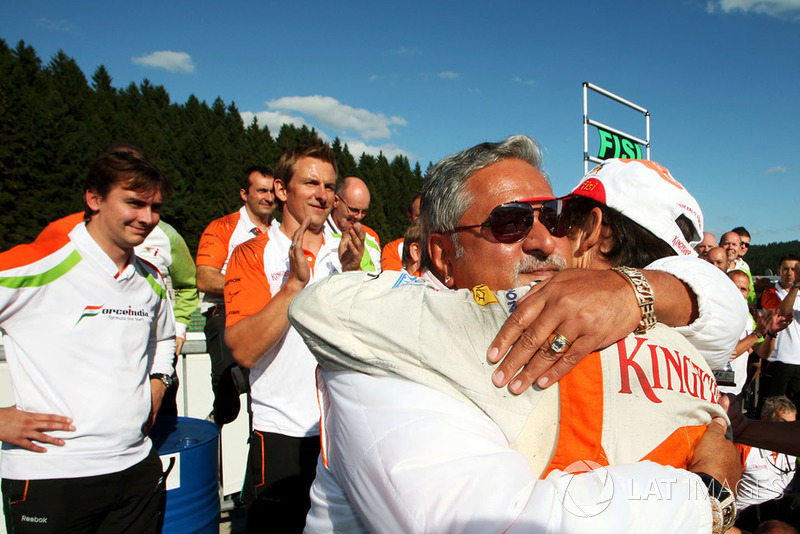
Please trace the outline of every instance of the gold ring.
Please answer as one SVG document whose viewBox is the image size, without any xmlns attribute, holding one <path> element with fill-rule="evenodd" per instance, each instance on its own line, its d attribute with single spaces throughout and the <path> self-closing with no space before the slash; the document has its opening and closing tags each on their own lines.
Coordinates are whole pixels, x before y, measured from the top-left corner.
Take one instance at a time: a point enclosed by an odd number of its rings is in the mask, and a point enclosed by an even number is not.
<svg viewBox="0 0 800 534">
<path fill-rule="evenodd" d="M 567 351 L 570 347 L 572 343 L 565 337 L 556 331 L 549 336 L 548 341 L 550 350 L 555 354 L 561 354 Z"/>
</svg>

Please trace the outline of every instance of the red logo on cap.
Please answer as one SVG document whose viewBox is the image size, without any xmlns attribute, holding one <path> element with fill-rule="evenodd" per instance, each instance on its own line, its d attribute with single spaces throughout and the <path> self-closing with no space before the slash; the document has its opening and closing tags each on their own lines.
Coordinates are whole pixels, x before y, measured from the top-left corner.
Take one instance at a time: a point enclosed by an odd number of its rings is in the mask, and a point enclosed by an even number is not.
<svg viewBox="0 0 800 534">
<path fill-rule="evenodd" d="M 606 204 L 606 194 L 602 182 L 595 178 L 590 178 L 585 181 L 575 189 L 574 194 L 590 198 L 595 200 L 603 204 Z"/>
</svg>

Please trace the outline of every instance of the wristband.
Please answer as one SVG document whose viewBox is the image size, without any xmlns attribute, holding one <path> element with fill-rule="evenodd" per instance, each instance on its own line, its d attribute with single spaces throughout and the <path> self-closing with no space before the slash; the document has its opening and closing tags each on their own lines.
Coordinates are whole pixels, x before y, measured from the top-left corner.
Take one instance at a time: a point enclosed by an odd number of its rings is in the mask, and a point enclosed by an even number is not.
<svg viewBox="0 0 800 534">
<path fill-rule="evenodd" d="M 610 269 L 627 280 L 633 289 L 635 293 L 642 315 L 639 325 L 634 332 L 636 334 L 642 334 L 653 328 L 657 322 L 654 309 L 655 299 L 652 288 L 640 270 L 625 266 L 617 266 Z"/>
<path fill-rule="evenodd" d="M 778 336 L 770 331 L 766 331 L 768 332 L 765 334 L 765 338 L 766 337 L 776 338 Z"/>
</svg>

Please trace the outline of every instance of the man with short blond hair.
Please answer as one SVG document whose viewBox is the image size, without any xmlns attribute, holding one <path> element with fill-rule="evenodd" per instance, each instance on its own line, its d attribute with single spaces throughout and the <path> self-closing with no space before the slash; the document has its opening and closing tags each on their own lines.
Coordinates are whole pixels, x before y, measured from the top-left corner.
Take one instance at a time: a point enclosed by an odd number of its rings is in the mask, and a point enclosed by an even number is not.
<svg viewBox="0 0 800 534">
<path fill-rule="evenodd" d="M 308 284 L 343 270 L 358 270 L 363 253 L 363 243 L 353 243 L 363 233 L 357 221 L 339 242 L 326 239 L 324 226 L 333 206 L 337 171 L 334 153 L 327 144 L 315 140 L 299 145 L 282 155 L 275 169 L 275 195 L 283 207 L 282 223 L 273 225 L 264 233 L 238 246 L 232 253 L 225 278 L 224 292 L 227 309 L 225 339 L 238 363 L 249 369 L 253 421 L 243 498 L 248 505 L 247 532 L 263 532 L 265 525 L 277 532 L 301 532 L 309 505 L 308 490 L 314 478 L 319 446 L 319 412 L 316 395 L 315 374 L 316 363 L 297 332 L 288 324 L 287 311 L 290 302 Z"/>
</svg>

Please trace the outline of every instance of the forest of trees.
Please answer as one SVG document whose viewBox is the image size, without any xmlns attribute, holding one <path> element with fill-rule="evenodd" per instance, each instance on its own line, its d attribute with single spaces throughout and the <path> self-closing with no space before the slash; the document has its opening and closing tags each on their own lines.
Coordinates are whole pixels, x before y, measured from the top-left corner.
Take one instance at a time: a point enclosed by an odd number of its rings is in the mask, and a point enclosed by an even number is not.
<svg viewBox="0 0 800 534">
<path fill-rule="evenodd" d="M 212 220 L 239 208 L 239 180 L 244 169 L 252 165 L 274 166 L 280 154 L 297 143 L 317 134 L 314 130 L 284 125 L 274 139 L 267 127 L 244 125 L 236 105 L 217 98 L 210 106 L 191 95 L 184 104 L 172 103 L 165 87 L 153 85 L 146 79 L 121 90 L 112 86 L 112 78 L 102 64 L 94 71 L 90 83 L 75 61 L 60 50 L 45 66 L 33 48 L 20 41 L 13 50 L 0 38 L 0 251 L 33 239 L 49 221 L 83 209 L 82 186 L 91 162 L 107 146 L 118 141 L 138 145 L 171 178 L 175 191 L 161 215 L 183 235 L 193 253 L 204 227 Z M 372 194 L 371 210 L 364 222 L 377 231 L 383 244 L 402 235 L 408 223 L 404 213 L 411 198 L 419 192 L 424 177 L 418 163 L 412 168 L 407 158 L 397 157 L 390 162 L 385 156 L 360 155 L 357 160 L 337 137 L 332 144 L 337 156 L 340 177 L 357 175 L 367 183 Z M 776 273 L 780 256 L 800 253 L 800 241 L 753 246 L 746 258 L 755 274 L 764 274 L 768 268 Z"/>
<path fill-rule="evenodd" d="M 800 256 L 800 241 L 794 240 L 793 241 L 778 243 L 770 243 L 767 245 L 751 245 L 750 250 L 744 259 L 746 260 L 751 268 L 751 272 L 755 275 L 760 275 L 767 274 L 767 269 L 771 270 L 773 275 L 777 275 L 780 258 L 784 256 L 791 255 Z"/>
<path fill-rule="evenodd" d="M 240 208 L 239 185 L 243 170 L 254 164 L 274 167 L 281 153 L 297 143 L 316 135 L 315 130 L 284 125 L 274 139 L 267 127 L 244 125 L 237 107 L 218 98 L 210 105 L 191 95 L 184 104 L 172 103 L 165 87 L 153 85 L 146 79 L 121 90 L 112 86 L 112 77 L 103 65 L 97 67 L 89 82 L 75 61 L 60 50 L 45 66 L 33 48 L 20 41 L 14 49 L 0 38 L 0 242 L 0 251 L 33 239 L 48 222 L 83 209 L 83 183 L 91 163 L 108 144 L 123 142 L 137 145 L 170 177 L 175 191 L 161 215 L 183 235 L 194 254 L 202 230 L 212 220 Z M 340 177 L 357 175 L 368 184 L 372 197 L 370 213 L 363 222 L 377 231 L 383 243 L 402 235 L 408 223 L 405 212 L 410 199 L 420 191 L 423 175 L 418 163 L 412 168 L 407 158 L 399 156 L 390 161 L 383 155 L 362 154 L 356 159 L 338 138 L 331 144 L 337 156 Z"/>
</svg>

